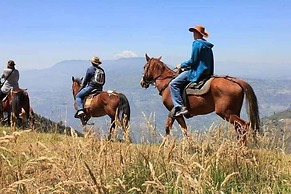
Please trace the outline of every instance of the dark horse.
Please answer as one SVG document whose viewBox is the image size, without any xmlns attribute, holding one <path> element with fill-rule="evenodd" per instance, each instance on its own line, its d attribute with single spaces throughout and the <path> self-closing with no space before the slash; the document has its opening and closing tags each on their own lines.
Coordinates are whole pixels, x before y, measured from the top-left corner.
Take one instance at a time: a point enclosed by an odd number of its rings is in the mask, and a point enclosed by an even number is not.
<svg viewBox="0 0 291 194">
<path fill-rule="evenodd" d="M 90 104 L 87 108 L 85 105 L 85 116 L 84 120 L 80 120 L 82 121 L 82 125 L 86 125 L 87 121 L 92 117 L 101 117 L 107 115 L 111 118 L 110 132 L 108 138 L 109 139 L 111 139 L 111 135 L 113 130 L 116 126 L 116 121 L 120 121 L 123 131 L 127 130 L 130 118 L 130 106 L 128 100 L 124 94 L 116 92 L 105 91 L 101 91 L 103 92 L 96 93 L 91 100 Z M 81 85 L 81 79 L 76 78 L 72 77 L 72 88 L 74 99 L 75 101 L 75 97 L 78 92 L 79 92 Z M 75 109 L 76 107 L 76 102 L 75 104 Z M 84 103 L 86 100 L 85 98 Z"/>
<path fill-rule="evenodd" d="M 209 91 L 202 95 L 187 95 L 188 103 L 187 108 L 189 112 L 185 117 L 188 118 L 198 115 L 208 114 L 214 112 L 222 118 L 234 125 L 236 131 L 237 131 L 240 142 L 246 145 L 246 131 L 250 126 L 254 135 L 259 130 L 260 122 L 257 99 L 252 87 L 246 82 L 240 79 L 226 76 L 216 76 L 211 82 Z M 144 73 L 140 84 L 144 88 L 148 88 L 150 84 L 154 84 L 162 97 L 163 105 L 171 112 L 173 105 L 170 94 L 169 83 L 177 74 L 163 63 L 159 58 L 151 58 L 146 54 L 146 63 L 144 66 Z M 175 119 L 177 120 L 185 136 L 187 136 L 187 127 L 183 116 L 173 117 L 170 113 L 166 125 L 166 134 L 170 135 L 170 129 Z M 240 114 L 244 99 L 244 95 L 246 98 L 247 110 L 250 122 L 247 122 L 240 118 Z"/>
<path fill-rule="evenodd" d="M 11 127 L 14 131 L 17 124 L 23 128 L 24 128 L 23 117 L 22 119 L 21 113 L 22 115 L 24 110 L 26 119 L 28 122 L 30 119 L 30 102 L 28 94 L 26 90 L 20 89 L 15 89 L 17 90 L 12 90 L 8 93 L 7 97 L 4 98 L 2 102 L 2 111 L 1 116 L 3 116 L 3 113 L 6 112 L 8 116 L 7 119 L 8 119 L 8 123 Z"/>
</svg>

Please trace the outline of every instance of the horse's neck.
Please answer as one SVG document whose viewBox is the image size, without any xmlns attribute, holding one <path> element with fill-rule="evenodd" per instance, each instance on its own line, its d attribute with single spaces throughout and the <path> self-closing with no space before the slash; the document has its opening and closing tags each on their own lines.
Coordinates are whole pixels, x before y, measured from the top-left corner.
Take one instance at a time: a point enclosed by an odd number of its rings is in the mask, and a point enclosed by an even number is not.
<svg viewBox="0 0 291 194">
<path fill-rule="evenodd" d="M 169 84 L 172 79 L 173 79 L 174 75 L 174 73 L 167 73 L 167 75 L 165 75 L 161 76 L 161 78 L 156 80 L 155 84 L 157 89 L 158 89 L 160 95 L 162 95 L 163 91 L 168 87 L 169 87 Z"/>
</svg>

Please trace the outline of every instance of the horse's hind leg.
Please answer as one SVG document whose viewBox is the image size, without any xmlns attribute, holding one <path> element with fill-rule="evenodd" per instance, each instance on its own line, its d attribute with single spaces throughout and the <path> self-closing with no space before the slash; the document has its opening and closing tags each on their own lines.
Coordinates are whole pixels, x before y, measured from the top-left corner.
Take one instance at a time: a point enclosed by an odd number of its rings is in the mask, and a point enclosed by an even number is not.
<svg viewBox="0 0 291 194">
<path fill-rule="evenodd" d="M 112 136 L 116 126 L 115 120 L 115 116 L 114 118 L 111 118 L 111 124 L 109 129 L 108 140 L 109 141 L 113 140 L 112 139 Z"/>
<path fill-rule="evenodd" d="M 240 118 L 238 115 L 234 114 L 228 114 L 230 115 L 223 116 L 219 115 L 223 118 L 232 124 L 233 124 L 236 131 L 238 135 L 238 137 L 239 143 L 243 143 L 241 144 L 245 146 L 247 145 L 246 133 L 249 125 L 249 123 Z"/>
</svg>

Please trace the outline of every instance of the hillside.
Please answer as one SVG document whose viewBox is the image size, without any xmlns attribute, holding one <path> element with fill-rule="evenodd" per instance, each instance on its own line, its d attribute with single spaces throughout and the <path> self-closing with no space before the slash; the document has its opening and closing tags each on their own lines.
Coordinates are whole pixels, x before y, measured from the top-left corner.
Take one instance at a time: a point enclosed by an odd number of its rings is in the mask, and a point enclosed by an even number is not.
<svg viewBox="0 0 291 194">
<path fill-rule="evenodd" d="M 64 125 L 73 127 L 77 130 L 82 131 L 79 120 L 73 117 L 75 111 L 73 105 L 73 99 L 71 89 L 71 76 L 80 77 L 84 76 L 86 69 L 90 64 L 88 60 L 67 60 L 59 63 L 47 69 L 25 71 L 21 72 L 21 87 L 27 88 L 31 98 L 32 105 L 37 113 L 54 121 L 58 122 L 62 121 Z M 146 124 L 149 119 L 156 123 L 156 130 L 160 133 L 164 134 L 164 128 L 168 112 L 162 104 L 161 99 L 156 89 L 153 86 L 146 90 L 140 87 L 140 82 L 143 71 L 143 66 L 145 63 L 145 58 L 129 58 L 114 60 L 104 60 L 102 66 L 105 69 L 107 78 L 104 90 L 116 90 L 125 94 L 128 98 L 131 106 L 132 114 L 131 122 L 134 133 L 138 138 L 145 130 Z M 291 107 L 291 102 L 285 99 L 291 99 L 291 80 L 277 79 L 270 79 L 256 78 L 256 80 L 253 75 L 244 79 L 252 85 L 258 97 L 260 112 L 260 116 L 263 117 L 271 115 L 275 112 L 279 112 Z M 201 116 L 186 120 L 191 130 L 204 130 L 210 127 L 214 123 L 220 123 L 224 121 L 214 114 L 209 115 Z M 110 122 L 108 117 L 101 117 L 103 118 L 92 119 L 90 123 L 95 123 L 95 128 L 100 128 L 106 132 Z M 242 113 L 242 117 L 246 119 L 247 117 L 243 108 Z M 229 74 L 230 71 L 225 70 L 225 74 Z M 218 72 L 223 72 L 221 68 Z M 180 133 L 178 129 L 177 133 Z"/>
</svg>

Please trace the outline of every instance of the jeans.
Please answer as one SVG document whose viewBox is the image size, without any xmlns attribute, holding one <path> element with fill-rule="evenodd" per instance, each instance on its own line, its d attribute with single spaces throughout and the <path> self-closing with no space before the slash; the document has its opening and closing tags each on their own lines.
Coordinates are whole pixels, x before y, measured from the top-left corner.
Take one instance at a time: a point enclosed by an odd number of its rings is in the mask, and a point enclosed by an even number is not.
<svg viewBox="0 0 291 194">
<path fill-rule="evenodd" d="M 188 71 L 183 71 L 185 72 L 180 73 L 176 78 L 171 81 L 169 85 L 170 85 L 170 91 L 172 100 L 174 107 L 175 108 L 184 106 L 183 105 L 183 101 L 181 95 L 181 89 L 183 85 L 187 82 L 187 77 Z"/>
<path fill-rule="evenodd" d="M 88 86 L 84 88 L 78 92 L 76 96 L 76 100 L 78 111 L 83 109 L 84 108 L 83 105 L 83 101 L 84 99 L 94 88 L 90 86 Z"/>
</svg>

